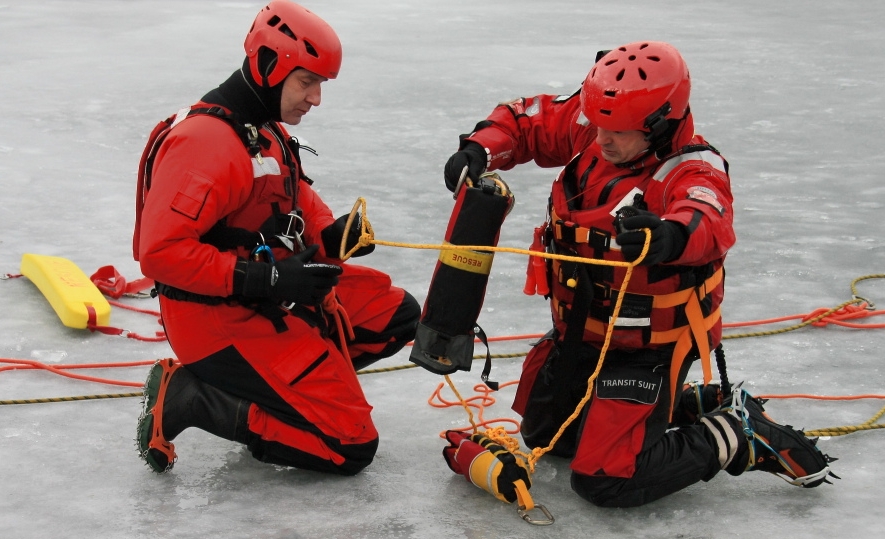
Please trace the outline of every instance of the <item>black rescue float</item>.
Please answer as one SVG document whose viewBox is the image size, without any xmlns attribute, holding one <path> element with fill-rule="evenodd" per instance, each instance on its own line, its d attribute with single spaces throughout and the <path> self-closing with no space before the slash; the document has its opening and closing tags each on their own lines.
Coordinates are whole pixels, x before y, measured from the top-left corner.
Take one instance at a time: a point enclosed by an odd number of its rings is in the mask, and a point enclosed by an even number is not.
<svg viewBox="0 0 885 539">
<path fill-rule="evenodd" d="M 473 360 L 474 340 L 477 336 L 484 340 L 485 335 L 476 324 L 482 305 L 494 255 L 492 251 L 453 249 L 441 249 L 418 327 L 409 361 L 437 374 L 446 375 L 459 370 L 469 371 Z M 496 173 L 482 175 L 477 182 L 462 181 L 455 191 L 455 204 L 448 224 L 444 244 L 454 246 L 496 246 L 503 221 L 512 207 L 514 199 L 508 187 Z M 495 382 L 489 383 L 490 357 L 488 355 L 482 378 L 492 389 Z"/>
</svg>

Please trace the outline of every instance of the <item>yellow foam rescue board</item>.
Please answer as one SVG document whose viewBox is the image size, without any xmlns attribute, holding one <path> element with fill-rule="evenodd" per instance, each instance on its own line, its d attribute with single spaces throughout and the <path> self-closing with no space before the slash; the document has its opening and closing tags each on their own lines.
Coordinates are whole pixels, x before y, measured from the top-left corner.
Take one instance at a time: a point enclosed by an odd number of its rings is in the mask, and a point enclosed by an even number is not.
<svg viewBox="0 0 885 539">
<path fill-rule="evenodd" d="M 72 262 L 64 258 L 33 254 L 23 254 L 20 272 L 34 283 L 47 299 L 65 326 L 80 329 L 86 329 L 89 321 L 88 307 L 93 307 L 95 314 L 95 325 L 106 326 L 109 322 L 111 309 L 109 303 L 92 281 Z"/>
</svg>

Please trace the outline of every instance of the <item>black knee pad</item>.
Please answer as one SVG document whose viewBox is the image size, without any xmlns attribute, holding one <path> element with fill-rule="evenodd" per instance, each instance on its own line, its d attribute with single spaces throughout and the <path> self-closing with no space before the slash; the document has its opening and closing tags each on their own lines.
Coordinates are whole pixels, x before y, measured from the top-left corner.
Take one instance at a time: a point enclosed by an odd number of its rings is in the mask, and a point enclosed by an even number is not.
<svg viewBox="0 0 885 539">
<path fill-rule="evenodd" d="M 250 441 L 247 446 L 253 457 L 262 462 L 339 475 L 351 476 L 358 473 L 372 462 L 378 447 L 378 438 L 366 443 L 334 447 L 333 450 L 345 458 L 344 462 L 339 465 L 327 460 L 305 452 L 293 447 L 276 442 L 262 440 L 257 438 Z"/>
</svg>

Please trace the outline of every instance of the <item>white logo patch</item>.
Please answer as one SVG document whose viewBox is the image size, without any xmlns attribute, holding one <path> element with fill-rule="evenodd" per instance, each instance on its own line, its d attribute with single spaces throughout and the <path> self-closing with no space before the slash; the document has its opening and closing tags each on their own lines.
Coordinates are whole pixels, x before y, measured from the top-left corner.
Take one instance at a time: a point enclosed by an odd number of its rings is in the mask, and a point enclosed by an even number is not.
<svg viewBox="0 0 885 539">
<path fill-rule="evenodd" d="M 703 202 L 713 207 L 722 215 L 724 212 L 724 208 L 718 200 L 716 193 L 710 189 L 702 186 L 694 186 L 689 189 L 687 194 L 688 198 Z"/>
</svg>

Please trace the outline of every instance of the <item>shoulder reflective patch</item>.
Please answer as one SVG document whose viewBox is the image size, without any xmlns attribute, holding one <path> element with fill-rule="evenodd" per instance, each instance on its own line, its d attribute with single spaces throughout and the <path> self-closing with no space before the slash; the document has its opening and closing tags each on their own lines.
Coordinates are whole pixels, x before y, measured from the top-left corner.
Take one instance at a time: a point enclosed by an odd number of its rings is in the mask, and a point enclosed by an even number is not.
<svg viewBox="0 0 885 539">
<path fill-rule="evenodd" d="M 653 176 L 654 181 L 662 181 L 672 171 L 679 165 L 692 161 L 701 161 L 708 164 L 713 168 L 721 172 L 725 172 L 725 163 L 723 158 L 714 152 L 707 150 L 696 152 L 692 152 L 676 156 L 666 161 Z"/>
<path fill-rule="evenodd" d="M 583 112 L 580 112 L 577 118 L 576 122 L 577 124 L 582 126 L 586 126 L 590 125 L 590 123 L 588 119 L 584 114 Z"/>
<path fill-rule="evenodd" d="M 540 111 L 540 100 L 536 97 L 533 101 L 531 106 L 525 110 L 525 114 L 528 116 L 532 116 L 538 114 Z"/>
<path fill-rule="evenodd" d="M 186 107 L 179 110 L 176 114 L 175 118 L 170 126 L 170 128 L 175 126 L 186 118 L 187 118 L 191 110 L 190 107 Z"/>
<path fill-rule="evenodd" d="M 280 175 L 281 173 L 280 165 L 275 158 L 271 156 L 262 157 L 261 161 L 254 157 L 251 158 L 253 173 L 253 177 L 257 178 L 268 175 Z"/>
<path fill-rule="evenodd" d="M 687 198 L 700 201 L 709 205 L 716 209 L 720 215 L 724 214 L 724 208 L 718 200 L 716 193 L 712 190 L 706 187 L 700 186 L 694 186 L 688 189 Z"/>
<path fill-rule="evenodd" d="M 576 90 L 571 93 L 572 94 L 567 94 L 559 95 L 553 99 L 554 103 L 564 102 L 573 97 L 578 95 L 583 87 L 579 85 Z"/>
</svg>

